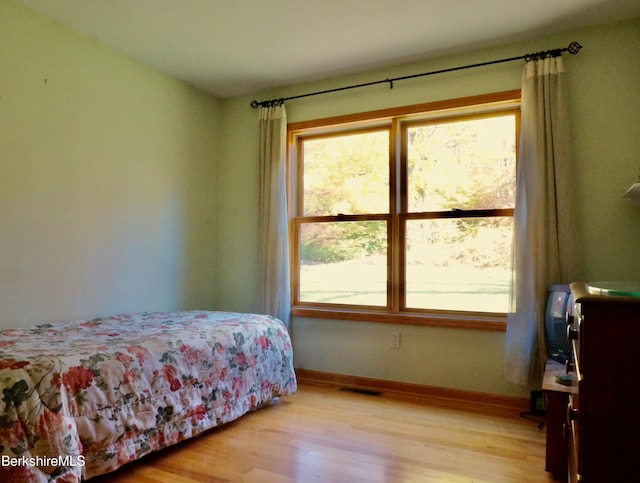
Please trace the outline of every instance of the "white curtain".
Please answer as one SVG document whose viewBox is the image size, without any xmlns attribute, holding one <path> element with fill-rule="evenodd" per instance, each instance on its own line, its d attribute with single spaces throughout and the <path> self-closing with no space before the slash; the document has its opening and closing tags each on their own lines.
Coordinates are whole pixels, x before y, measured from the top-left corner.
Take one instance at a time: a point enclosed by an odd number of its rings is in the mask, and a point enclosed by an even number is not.
<svg viewBox="0 0 640 483">
<path fill-rule="evenodd" d="M 516 202 L 514 214 L 514 234 L 510 313 L 507 318 L 506 347 L 506 380 L 522 385 L 539 384 L 543 370 L 545 357 L 544 330 L 544 313 L 547 289 L 550 284 L 577 281 L 579 255 L 573 242 L 572 176 L 570 158 L 570 142 L 567 99 L 564 84 L 564 69 L 561 56 L 526 62 L 522 79 L 521 129 L 517 175 Z"/>
<path fill-rule="evenodd" d="M 284 105 L 276 105 L 268 107 L 259 107 L 259 145 L 260 183 L 259 209 L 258 306 L 259 311 L 280 318 L 289 329 L 290 308 L 289 257 L 286 188 L 286 111 Z"/>
</svg>

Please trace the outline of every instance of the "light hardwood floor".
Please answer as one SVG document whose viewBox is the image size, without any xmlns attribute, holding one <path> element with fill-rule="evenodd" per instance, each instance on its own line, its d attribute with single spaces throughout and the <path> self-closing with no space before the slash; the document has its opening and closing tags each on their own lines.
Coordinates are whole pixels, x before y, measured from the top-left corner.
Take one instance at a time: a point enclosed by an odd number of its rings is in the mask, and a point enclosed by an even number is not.
<svg viewBox="0 0 640 483">
<path fill-rule="evenodd" d="M 513 414 L 498 414 L 494 411 L 454 409 L 438 403 L 371 395 L 345 390 L 335 386 L 300 384 L 298 393 L 193 439 L 130 464 L 111 474 L 90 480 L 90 483 L 119 482 L 170 482 L 175 483 L 226 482 L 410 482 L 539 483 L 555 481 L 544 470 L 545 433 L 536 423 Z"/>
</svg>

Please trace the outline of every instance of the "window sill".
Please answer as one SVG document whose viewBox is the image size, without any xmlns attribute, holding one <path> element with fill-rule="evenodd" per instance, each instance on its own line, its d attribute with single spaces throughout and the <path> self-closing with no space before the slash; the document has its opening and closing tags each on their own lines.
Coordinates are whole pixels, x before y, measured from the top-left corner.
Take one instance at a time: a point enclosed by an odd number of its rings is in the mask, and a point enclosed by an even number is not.
<svg viewBox="0 0 640 483">
<path fill-rule="evenodd" d="M 335 309 L 296 306 L 291 308 L 291 316 L 301 317 L 364 322 L 400 324 L 441 327 L 506 332 L 506 315 L 473 313 L 466 314 L 456 313 L 440 313 L 406 312 L 395 313 L 383 311 L 374 311 Z"/>
</svg>

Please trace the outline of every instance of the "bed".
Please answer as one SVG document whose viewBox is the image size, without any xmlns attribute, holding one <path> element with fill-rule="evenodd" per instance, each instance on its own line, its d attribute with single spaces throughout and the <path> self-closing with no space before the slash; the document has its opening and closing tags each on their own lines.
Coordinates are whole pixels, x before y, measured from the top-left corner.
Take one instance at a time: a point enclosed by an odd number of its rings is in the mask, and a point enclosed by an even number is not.
<svg viewBox="0 0 640 483">
<path fill-rule="evenodd" d="M 0 331 L 0 442 L 1 450 L 0 481 L 67 482 L 78 481 L 109 472 L 144 455 L 194 436 L 206 430 L 231 421 L 280 397 L 296 393 L 296 383 L 289 335 L 281 320 L 265 315 L 202 311 L 129 314 L 61 324 L 46 324 L 31 328 Z"/>
</svg>

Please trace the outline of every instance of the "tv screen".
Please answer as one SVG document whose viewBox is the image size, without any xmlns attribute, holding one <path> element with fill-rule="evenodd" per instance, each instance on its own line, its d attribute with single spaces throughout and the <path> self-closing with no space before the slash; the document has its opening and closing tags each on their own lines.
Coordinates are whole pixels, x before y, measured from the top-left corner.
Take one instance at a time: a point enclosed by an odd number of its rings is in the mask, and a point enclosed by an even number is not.
<svg viewBox="0 0 640 483">
<path fill-rule="evenodd" d="M 547 354 L 549 358 L 554 360 L 563 364 L 567 361 L 571 359 L 571 347 L 567 337 L 566 315 L 573 312 L 573 299 L 569 285 L 551 285 L 548 290 L 545 317 L 545 335 Z"/>
</svg>

